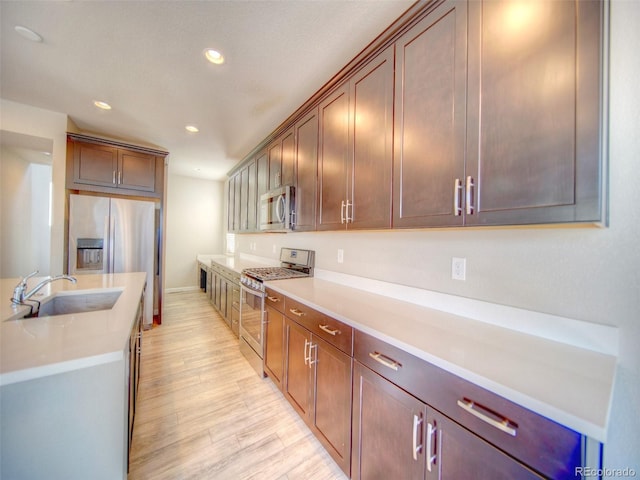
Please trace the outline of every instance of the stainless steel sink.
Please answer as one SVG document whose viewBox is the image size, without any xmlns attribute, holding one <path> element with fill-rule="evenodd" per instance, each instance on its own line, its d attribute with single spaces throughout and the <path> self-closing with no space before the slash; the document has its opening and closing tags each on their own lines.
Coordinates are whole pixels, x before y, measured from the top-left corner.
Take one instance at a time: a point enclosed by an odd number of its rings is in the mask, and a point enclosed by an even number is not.
<svg viewBox="0 0 640 480">
<path fill-rule="evenodd" d="M 41 304 L 38 314 L 38 317 L 80 313 L 104 310 L 108 310 L 112 308 L 118 299 L 122 291 L 110 291 L 106 292 L 101 292 L 65 294 L 58 294 L 51 299 Z"/>
</svg>

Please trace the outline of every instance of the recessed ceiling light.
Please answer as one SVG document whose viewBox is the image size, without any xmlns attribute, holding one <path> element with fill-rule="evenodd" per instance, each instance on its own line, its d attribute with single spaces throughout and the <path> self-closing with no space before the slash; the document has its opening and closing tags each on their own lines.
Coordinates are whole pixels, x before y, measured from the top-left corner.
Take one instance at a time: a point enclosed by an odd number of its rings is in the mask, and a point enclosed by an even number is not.
<svg viewBox="0 0 640 480">
<path fill-rule="evenodd" d="M 214 49 L 208 48 L 204 50 L 204 54 L 208 61 L 209 61 L 214 64 L 218 65 L 224 63 L 224 56 L 218 51 Z"/>
<path fill-rule="evenodd" d="M 25 38 L 31 41 L 40 43 L 44 39 L 39 34 L 23 26 L 17 25 L 19 26 L 15 26 L 15 31 L 24 38 Z"/>
<path fill-rule="evenodd" d="M 188 131 L 192 133 L 196 133 L 200 131 L 199 130 L 196 126 L 190 125 L 188 125 L 184 128 Z"/>
<path fill-rule="evenodd" d="M 94 101 L 94 105 L 99 108 L 105 110 L 111 110 L 112 106 L 107 103 L 102 101 L 95 100 L 97 101 Z"/>
</svg>

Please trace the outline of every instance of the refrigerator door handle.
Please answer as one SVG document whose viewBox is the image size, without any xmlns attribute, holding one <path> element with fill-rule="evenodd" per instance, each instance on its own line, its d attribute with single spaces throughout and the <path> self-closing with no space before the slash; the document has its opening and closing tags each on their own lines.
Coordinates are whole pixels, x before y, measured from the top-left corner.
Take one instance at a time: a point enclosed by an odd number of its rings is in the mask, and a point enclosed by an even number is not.
<svg viewBox="0 0 640 480">
<path fill-rule="evenodd" d="M 112 237 L 113 219 L 111 215 L 105 217 L 105 230 L 104 228 L 106 238 L 104 242 L 106 246 L 106 260 L 104 269 L 104 273 L 111 273 L 113 266 L 113 248 Z"/>
</svg>

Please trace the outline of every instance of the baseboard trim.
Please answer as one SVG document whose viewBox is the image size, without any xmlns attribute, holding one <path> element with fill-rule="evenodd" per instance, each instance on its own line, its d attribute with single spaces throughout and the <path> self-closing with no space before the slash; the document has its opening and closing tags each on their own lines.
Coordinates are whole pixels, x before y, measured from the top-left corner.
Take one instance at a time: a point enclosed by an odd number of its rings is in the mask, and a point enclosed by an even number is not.
<svg viewBox="0 0 640 480">
<path fill-rule="evenodd" d="M 199 290 L 201 289 L 197 286 L 189 286 L 185 287 L 165 288 L 164 292 L 167 294 L 171 293 L 191 291 Z"/>
</svg>

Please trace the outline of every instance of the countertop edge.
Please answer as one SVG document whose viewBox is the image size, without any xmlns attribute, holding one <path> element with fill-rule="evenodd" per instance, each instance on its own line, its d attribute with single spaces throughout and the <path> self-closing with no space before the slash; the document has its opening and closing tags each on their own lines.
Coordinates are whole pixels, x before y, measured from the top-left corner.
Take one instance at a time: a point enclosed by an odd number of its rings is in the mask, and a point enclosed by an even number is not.
<svg viewBox="0 0 640 480">
<path fill-rule="evenodd" d="M 83 369 L 114 362 L 121 360 L 124 356 L 124 351 L 117 351 L 56 363 L 40 366 L 4 373 L 0 375 L 0 387 L 55 375 Z"/>
</svg>

